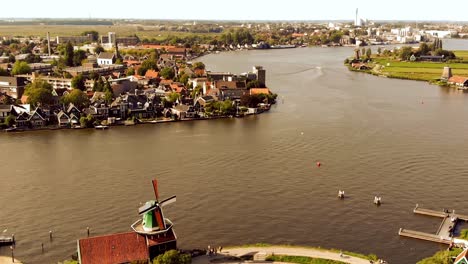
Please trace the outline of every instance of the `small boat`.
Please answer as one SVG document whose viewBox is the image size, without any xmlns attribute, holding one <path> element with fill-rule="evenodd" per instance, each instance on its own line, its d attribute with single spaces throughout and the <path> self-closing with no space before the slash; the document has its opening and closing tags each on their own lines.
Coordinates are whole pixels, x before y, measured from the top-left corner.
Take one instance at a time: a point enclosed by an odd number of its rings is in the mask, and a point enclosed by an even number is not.
<svg viewBox="0 0 468 264">
<path fill-rule="evenodd" d="M 339 190 L 338 194 L 338 198 L 340 199 L 344 199 L 345 198 L 344 191 L 340 190 Z"/>
<path fill-rule="evenodd" d="M 96 128 L 94 129 L 102 129 L 102 130 L 110 128 L 108 127 L 110 126 L 102 125 L 98 125 L 94 127 Z"/>
<path fill-rule="evenodd" d="M 15 127 L 12 127 L 4 129 L 5 132 L 15 132 L 19 130 Z"/>
<path fill-rule="evenodd" d="M 0 246 L 9 245 L 15 244 L 15 241 L 14 236 L 0 236 Z"/>
<path fill-rule="evenodd" d="M 381 204 L 381 197 L 375 196 L 374 199 L 374 204 L 376 204 L 378 206 L 382 205 Z"/>
</svg>

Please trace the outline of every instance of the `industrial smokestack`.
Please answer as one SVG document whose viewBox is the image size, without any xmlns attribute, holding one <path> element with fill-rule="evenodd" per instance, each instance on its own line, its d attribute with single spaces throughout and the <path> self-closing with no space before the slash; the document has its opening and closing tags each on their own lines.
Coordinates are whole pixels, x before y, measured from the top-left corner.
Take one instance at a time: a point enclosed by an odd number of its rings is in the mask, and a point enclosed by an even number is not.
<svg viewBox="0 0 468 264">
<path fill-rule="evenodd" d="M 358 24 L 358 8 L 356 8 L 355 21 L 355 26 L 359 25 Z"/>
<path fill-rule="evenodd" d="M 50 41 L 50 35 L 48 31 L 47 33 L 47 39 L 48 51 L 48 55 L 50 58 L 51 54 L 51 50 Z"/>
</svg>

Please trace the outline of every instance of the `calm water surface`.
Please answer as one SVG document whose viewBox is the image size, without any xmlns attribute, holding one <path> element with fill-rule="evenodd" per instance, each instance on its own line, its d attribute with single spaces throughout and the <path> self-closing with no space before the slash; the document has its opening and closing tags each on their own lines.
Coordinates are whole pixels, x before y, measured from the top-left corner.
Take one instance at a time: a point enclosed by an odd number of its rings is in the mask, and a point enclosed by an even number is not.
<svg viewBox="0 0 468 264">
<path fill-rule="evenodd" d="M 298 48 L 289 50 L 233 52 L 207 56 L 202 59 L 211 70 L 239 73 L 250 70 L 253 65 L 263 65 L 267 70 L 268 86 L 279 95 L 278 102 L 269 113 L 243 119 L 232 119 L 125 127 L 116 127 L 106 131 L 49 131 L 0 135 L 0 158 L 3 162 L 0 175 L 0 230 L 8 229 L 7 234 L 15 233 L 18 241 L 14 255 L 28 263 L 53 263 L 68 258 L 76 249 L 76 239 L 84 237 L 88 225 L 93 235 L 129 231 L 131 223 L 138 218 L 137 209 L 141 202 L 153 198 L 150 180 L 156 177 L 160 182 L 160 196 L 177 195 L 177 202 L 166 209 L 166 215 L 175 222 L 181 248 L 203 248 L 209 245 L 236 245 L 261 242 L 276 244 L 293 244 L 337 248 L 369 254 L 374 253 L 393 263 L 413 263 L 443 248 L 432 243 L 400 238 L 397 233 L 400 227 L 435 233 L 439 220 L 413 215 L 412 210 L 416 203 L 432 209 L 452 208 L 468 214 L 468 202 L 464 196 L 468 174 L 468 94 L 419 82 L 388 79 L 350 72 L 342 66 L 343 58 L 351 54 L 353 49 Z M 372 203 L 374 195 L 382 195 L 383 205 L 376 208 Z M 349 198 L 343 201 L 336 199 L 338 189 L 344 189 Z M 48 231 L 54 230 L 54 240 L 49 242 Z M 2 248 L 0 254 L 9 255 L 9 249 Z M 324 165 L 320 168 L 314 166 L 318 160 Z M 45 247 L 45 253 L 41 254 L 41 242 Z"/>
</svg>

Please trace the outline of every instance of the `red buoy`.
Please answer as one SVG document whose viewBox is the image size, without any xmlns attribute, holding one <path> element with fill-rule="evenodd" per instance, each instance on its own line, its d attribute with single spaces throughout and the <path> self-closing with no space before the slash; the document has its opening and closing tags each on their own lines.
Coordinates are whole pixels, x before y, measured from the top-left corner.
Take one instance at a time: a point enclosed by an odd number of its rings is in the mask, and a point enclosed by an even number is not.
<svg viewBox="0 0 468 264">
<path fill-rule="evenodd" d="M 316 162 L 317 167 L 320 167 L 321 165 L 321 163 L 320 162 Z"/>
</svg>

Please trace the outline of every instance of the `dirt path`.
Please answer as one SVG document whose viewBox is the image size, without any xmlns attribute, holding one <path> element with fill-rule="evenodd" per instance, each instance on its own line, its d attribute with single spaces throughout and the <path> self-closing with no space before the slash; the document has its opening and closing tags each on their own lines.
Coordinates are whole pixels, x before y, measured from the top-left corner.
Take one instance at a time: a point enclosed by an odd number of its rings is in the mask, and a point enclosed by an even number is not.
<svg viewBox="0 0 468 264">
<path fill-rule="evenodd" d="M 251 255 L 256 253 L 260 253 L 268 255 L 274 254 L 277 255 L 303 256 L 317 258 L 327 259 L 341 261 L 346 263 L 355 264 L 368 264 L 371 262 L 369 260 L 351 256 L 344 255 L 340 257 L 340 253 L 325 250 L 321 250 L 310 248 L 294 247 L 290 247 L 273 246 L 269 247 L 248 247 L 228 248 L 224 249 L 220 257 L 219 253 L 217 257 L 211 257 L 205 256 L 194 258 L 192 264 L 205 264 L 219 257 L 220 258 L 228 256 L 235 256 L 239 257 L 245 255 Z M 221 261 L 216 263 L 222 263 Z"/>
</svg>

